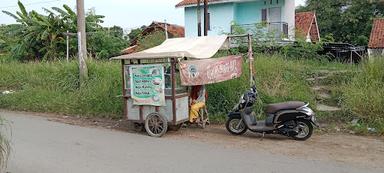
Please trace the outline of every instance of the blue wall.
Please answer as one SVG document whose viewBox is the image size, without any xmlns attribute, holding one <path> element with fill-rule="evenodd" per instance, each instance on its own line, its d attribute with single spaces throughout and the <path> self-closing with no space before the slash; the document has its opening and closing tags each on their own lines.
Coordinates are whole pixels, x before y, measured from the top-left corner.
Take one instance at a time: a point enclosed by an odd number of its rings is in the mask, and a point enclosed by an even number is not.
<svg viewBox="0 0 384 173">
<path fill-rule="evenodd" d="M 238 24 L 250 24 L 257 23 L 261 22 L 262 18 L 261 14 L 263 9 L 274 7 L 280 7 L 284 6 L 285 0 L 278 0 L 278 4 L 277 5 L 277 0 L 272 0 L 272 4 L 271 5 L 270 0 L 266 0 L 266 4 L 264 4 L 264 0 L 260 0 L 262 1 L 245 2 L 235 3 L 234 6 L 235 6 L 234 15 L 235 22 Z"/>
<path fill-rule="evenodd" d="M 261 1 L 255 1 L 257 2 L 253 2 L 237 3 L 235 5 L 235 22 L 238 24 L 245 24 L 256 23 L 261 22 L 261 10 L 263 9 L 264 3 Z"/>
<path fill-rule="evenodd" d="M 257 23 L 261 22 L 261 10 L 267 8 L 276 7 L 280 7 L 284 6 L 285 0 L 276 0 L 272 0 L 272 4 L 270 4 L 270 0 L 266 0 L 266 4 L 264 4 L 264 0 L 257 0 L 250 2 L 245 2 L 227 3 L 215 4 L 209 5 L 209 10 L 211 17 L 211 29 L 208 34 L 211 35 L 220 35 L 224 33 L 230 33 L 231 25 L 234 22 L 238 24 L 250 24 Z M 185 33 L 186 37 L 197 37 L 197 20 L 196 7 L 185 7 Z M 202 24 L 202 31 L 204 26 L 203 23 L 203 9 L 201 10 Z M 275 3 L 279 1 L 278 5 Z"/>
<path fill-rule="evenodd" d="M 208 33 L 208 35 L 220 35 L 224 33 L 230 33 L 231 23 L 234 19 L 234 4 L 232 3 L 224 3 L 222 4 L 214 4 L 209 6 L 209 10 L 211 21 L 211 29 Z M 196 37 L 197 35 L 197 14 L 196 7 L 186 7 L 185 10 L 185 33 L 186 37 Z M 203 22 L 203 9 L 201 10 L 202 24 L 202 35 L 203 33 L 203 29 L 204 25 Z"/>
</svg>

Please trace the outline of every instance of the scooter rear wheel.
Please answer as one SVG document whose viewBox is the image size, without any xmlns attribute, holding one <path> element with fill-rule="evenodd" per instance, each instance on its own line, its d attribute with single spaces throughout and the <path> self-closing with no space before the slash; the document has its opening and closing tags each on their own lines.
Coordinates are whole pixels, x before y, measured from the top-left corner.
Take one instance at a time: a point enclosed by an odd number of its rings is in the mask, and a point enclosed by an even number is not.
<svg viewBox="0 0 384 173">
<path fill-rule="evenodd" d="M 307 120 L 299 120 L 295 123 L 297 123 L 297 126 L 295 128 L 297 129 L 298 133 L 295 137 L 294 135 L 293 137 L 295 140 L 304 141 L 308 139 L 312 136 L 313 130 L 313 125 Z"/>
<path fill-rule="evenodd" d="M 247 130 L 247 128 L 244 123 L 240 118 L 229 118 L 226 123 L 226 128 L 231 134 L 236 135 L 240 135 L 244 134 Z"/>
</svg>

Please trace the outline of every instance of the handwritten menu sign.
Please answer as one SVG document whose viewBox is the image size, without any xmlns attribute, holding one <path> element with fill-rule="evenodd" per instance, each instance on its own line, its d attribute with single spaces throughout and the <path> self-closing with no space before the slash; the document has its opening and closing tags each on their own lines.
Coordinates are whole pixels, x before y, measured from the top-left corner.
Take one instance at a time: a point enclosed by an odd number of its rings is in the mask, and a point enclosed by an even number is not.
<svg viewBox="0 0 384 173">
<path fill-rule="evenodd" d="M 142 105 L 161 106 L 165 106 L 165 97 L 164 90 L 165 86 L 164 79 L 164 67 L 161 65 L 136 65 L 134 66 L 130 66 L 129 69 L 130 73 L 131 93 L 134 105 Z"/>
<path fill-rule="evenodd" d="M 203 85 L 217 83 L 229 80 L 240 77 L 242 73 L 242 65 L 243 65 L 241 56 L 227 56 L 229 57 L 215 58 L 200 60 L 183 61 L 179 62 L 180 67 L 181 81 L 182 85 L 186 86 Z"/>
</svg>

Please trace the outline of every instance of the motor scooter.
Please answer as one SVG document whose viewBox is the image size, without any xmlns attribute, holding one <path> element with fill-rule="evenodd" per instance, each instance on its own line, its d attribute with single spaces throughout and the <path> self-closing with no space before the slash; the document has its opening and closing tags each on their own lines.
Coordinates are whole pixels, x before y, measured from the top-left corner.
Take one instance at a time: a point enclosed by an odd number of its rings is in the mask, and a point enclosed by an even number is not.
<svg viewBox="0 0 384 173">
<path fill-rule="evenodd" d="M 267 105 L 265 113 L 267 118 L 265 120 L 257 121 L 255 112 L 251 109 L 259 95 L 255 84 L 251 88 L 242 95 L 238 103 L 228 115 L 228 119 L 226 122 L 226 128 L 232 135 L 242 135 L 248 130 L 257 133 L 265 134 L 278 134 L 290 137 L 296 140 L 306 140 L 310 138 L 313 132 L 313 126 L 318 127 L 314 111 L 310 108 L 308 103 L 297 101 L 286 102 Z"/>
</svg>

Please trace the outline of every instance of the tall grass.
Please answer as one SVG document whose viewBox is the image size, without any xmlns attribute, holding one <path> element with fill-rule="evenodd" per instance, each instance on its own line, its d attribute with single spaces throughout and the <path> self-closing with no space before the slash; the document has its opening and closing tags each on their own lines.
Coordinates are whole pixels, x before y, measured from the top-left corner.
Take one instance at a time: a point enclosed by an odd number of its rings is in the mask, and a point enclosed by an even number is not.
<svg viewBox="0 0 384 173">
<path fill-rule="evenodd" d="M 122 108 L 121 98 L 117 96 L 121 95 L 121 78 L 120 65 L 116 62 L 94 61 L 88 62 L 89 74 L 89 79 L 85 85 L 79 88 L 78 74 L 78 67 L 77 62 L 59 62 L 27 63 L 12 63 L 0 64 L 0 90 L 11 89 L 17 91 L 13 94 L 0 96 L 0 108 L 19 110 L 42 112 L 48 112 L 86 116 L 112 117 L 113 118 L 120 117 Z"/>
<path fill-rule="evenodd" d="M 5 122 L 3 118 L 1 116 L 0 119 L 0 173 L 5 172 L 5 168 L 6 169 L 9 156 L 10 152 L 10 147 L 9 142 L 7 138 L 4 133 L 5 129 Z"/>
<path fill-rule="evenodd" d="M 344 110 L 350 112 L 352 115 L 360 117 L 362 120 L 371 125 L 376 127 L 378 131 L 384 133 L 384 58 L 382 57 L 368 62 L 362 65 L 362 71 L 357 75 L 351 79 L 351 82 L 343 86 L 343 98 L 342 102 Z"/>
</svg>

